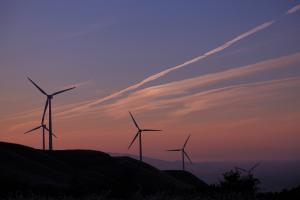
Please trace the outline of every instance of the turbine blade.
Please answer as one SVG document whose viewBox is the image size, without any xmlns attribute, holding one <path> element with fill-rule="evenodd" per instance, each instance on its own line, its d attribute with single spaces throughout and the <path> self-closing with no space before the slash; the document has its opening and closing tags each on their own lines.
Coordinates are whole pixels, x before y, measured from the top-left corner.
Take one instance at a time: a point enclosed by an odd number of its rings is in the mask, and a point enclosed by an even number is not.
<svg viewBox="0 0 300 200">
<path fill-rule="evenodd" d="M 48 94 L 42 89 L 32 80 L 28 77 L 27 77 L 30 82 L 41 92 L 45 95 L 48 96 Z"/>
<path fill-rule="evenodd" d="M 183 151 L 185 156 L 186 156 L 191 164 L 193 164 L 190 158 L 186 152 L 184 151 Z"/>
<path fill-rule="evenodd" d="M 136 127 L 136 128 L 140 130 L 140 129 L 138 125 L 131 112 L 129 112 L 130 115 Z"/>
<path fill-rule="evenodd" d="M 49 132 L 49 130 L 46 126 L 43 128 Z M 52 135 L 56 138 L 58 138 L 53 132 Z"/>
<path fill-rule="evenodd" d="M 39 126 L 37 127 L 32 129 L 24 133 L 25 134 L 36 130 L 42 127 L 43 126 Z"/>
<path fill-rule="evenodd" d="M 71 90 L 77 87 L 72 87 L 67 89 L 66 89 L 53 93 L 52 96 L 54 96 L 61 93 Z"/>
<path fill-rule="evenodd" d="M 251 172 L 261 164 L 261 162 L 259 162 L 255 164 L 249 171 Z"/>
<path fill-rule="evenodd" d="M 183 146 L 184 149 L 185 147 L 186 146 L 189 139 L 191 135 L 189 135 L 185 142 Z"/>
<path fill-rule="evenodd" d="M 43 128 L 49 132 L 49 130 L 46 126 Z"/>
<path fill-rule="evenodd" d="M 241 171 L 249 173 L 248 172 L 248 170 L 238 167 L 234 167 L 237 169 Z"/>
<path fill-rule="evenodd" d="M 168 149 L 170 150 L 165 150 L 168 151 L 181 151 L 183 149 Z"/>
<path fill-rule="evenodd" d="M 140 133 L 140 131 L 138 131 L 131 142 L 128 148 L 129 150 L 130 148 L 134 142 L 137 138 Z"/>
<path fill-rule="evenodd" d="M 142 131 L 161 131 L 163 130 L 151 129 L 142 129 Z"/>
<path fill-rule="evenodd" d="M 52 135 L 56 138 L 58 138 L 53 132 Z"/>
<path fill-rule="evenodd" d="M 48 107 L 48 97 L 47 99 L 44 110 L 42 118 L 42 122 L 40 123 L 44 124 L 45 115 Z"/>
</svg>

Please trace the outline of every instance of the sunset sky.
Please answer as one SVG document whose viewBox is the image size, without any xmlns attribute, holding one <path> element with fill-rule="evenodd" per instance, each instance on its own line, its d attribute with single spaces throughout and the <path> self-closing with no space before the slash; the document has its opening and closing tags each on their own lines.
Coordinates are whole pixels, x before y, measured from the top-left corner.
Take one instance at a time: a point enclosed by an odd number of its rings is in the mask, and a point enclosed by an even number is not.
<svg viewBox="0 0 300 200">
<path fill-rule="evenodd" d="M 46 98 L 26 79 L 30 77 L 49 93 L 71 86 L 78 86 L 75 90 L 56 96 L 53 101 L 54 113 L 53 131 L 59 138 L 54 140 L 54 149 L 91 149 L 117 153 L 138 154 L 138 142 L 128 151 L 128 146 L 136 131 L 128 113 L 130 110 L 143 128 L 163 129 L 161 133 L 145 133 L 143 137 L 144 155 L 150 157 L 167 160 L 181 159 L 178 154 L 164 151 L 165 149 L 181 147 L 188 134 L 193 135 L 186 149 L 193 161 L 254 160 L 300 160 L 300 1 L 292 0 L 250 0 L 246 1 L 230 0 L 226 1 L 208 0 L 140 1 L 136 0 L 120 1 L 59 1 L 28 1 L 2 0 L 0 4 L 0 140 L 41 148 L 41 130 L 24 136 L 24 132 L 39 125 Z"/>
</svg>

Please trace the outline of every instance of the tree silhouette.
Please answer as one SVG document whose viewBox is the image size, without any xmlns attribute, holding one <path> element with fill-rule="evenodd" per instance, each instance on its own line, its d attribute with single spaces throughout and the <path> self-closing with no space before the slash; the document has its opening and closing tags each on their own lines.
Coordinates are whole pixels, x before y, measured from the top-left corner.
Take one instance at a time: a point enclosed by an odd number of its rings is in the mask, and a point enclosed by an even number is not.
<svg viewBox="0 0 300 200">
<path fill-rule="evenodd" d="M 260 180 L 256 178 L 251 174 L 248 174 L 244 176 L 241 176 L 241 173 L 237 170 L 231 170 L 229 171 L 224 173 L 223 176 L 224 180 L 220 182 L 220 188 L 227 192 L 236 192 L 243 193 L 248 195 L 252 194 L 252 195 L 256 194 L 256 193 L 259 189 L 258 185 L 260 184 Z"/>
</svg>

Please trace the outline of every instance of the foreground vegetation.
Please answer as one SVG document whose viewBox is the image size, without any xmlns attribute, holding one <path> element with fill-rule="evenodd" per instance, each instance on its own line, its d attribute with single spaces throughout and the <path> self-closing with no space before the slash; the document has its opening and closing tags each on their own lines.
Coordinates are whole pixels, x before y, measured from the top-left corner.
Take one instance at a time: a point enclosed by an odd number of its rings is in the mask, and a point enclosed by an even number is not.
<svg viewBox="0 0 300 200">
<path fill-rule="evenodd" d="M 159 192 L 154 194 L 144 194 L 143 191 L 139 191 L 130 195 L 123 196 L 119 194 L 117 195 L 108 191 L 109 192 L 103 192 L 92 194 L 79 194 L 81 193 L 65 195 L 53 195 L 39 194 L 35 192 L 16 192 L 12 194 L 8 194 L 1 197 L 4 200 L 80 200 L 116 200 L 127 199 L 138 200 L 142 199 L 147 200 L 300 200 L 300 186 L 297 187 L 290 190 L 285 190 L 275 193 L 259 193 L 259 187 L 260 181 L 251 174 L 242 176 L 240 172 L 232 170 L 223 174 L 224 180 L 220 181 L 220 183 L 215 185 L 210 185 L 205 188 L 200 188 L 193 190 L 183 192 L 183 191 L 178 192 L 172 191 Z"/>
</svg>

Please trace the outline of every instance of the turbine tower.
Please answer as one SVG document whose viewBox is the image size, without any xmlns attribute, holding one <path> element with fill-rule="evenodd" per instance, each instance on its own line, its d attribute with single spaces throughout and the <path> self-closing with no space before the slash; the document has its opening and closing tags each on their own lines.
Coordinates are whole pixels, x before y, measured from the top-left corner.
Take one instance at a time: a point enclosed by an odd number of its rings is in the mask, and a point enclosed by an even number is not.
<svg viewBox="0 0 300 200">
<path fill-rule="evenodd" d="M 44 151 L 45 149 L 45 130 L 48 131 L 49 134 L 49 130 L 44 122 L 46 112 L 47 108 L 48 101 L 46 101 L 45 107 L 42 119 L 41 121 L 41 125 L 30 130 L 24 133 L 25 134 L 32 132 L 41 128 L 42 128 L 42 145 Z M 53 136 L 57 138 L 56 135 L 53 134 Z"/>
<path fill-rule="evenodd" d="M 53 137 L 52 126 L 52 107 L 51 102 L 54 96 L 67 91 L 74 89 L 76 87 L 73 87 L 66 89 L 55 92 L 51 94 L 48 94 L 42 89 L 32 80 L 28 77 L 28 80 L 43 94 L 47 97 L 46 105 L 45 108 L 44 113 L 48 106 L 49 108 L 48 112 L 49 114 L 49 120 L 48 118 L 49 124 L 49 150 L 51 151 L 53 150 L 52 135 Z"/>
<path fill-rule="evenodd" d="M 138 125 L 131 112 L 129 112 L 130 115 L 133 121 L 133 122 L 138 130 L 128 148 L 129 150 L 130 148 L 134 142 L 137 138 L 138 136 L 139 138 L 139 150 L 140 156 L 139 154 L 140 160 L 141 162 L 143 158 L 142 154 L 143 156 L 142 151 L 142 134 L 143 132 L 156 131 L 161 131 L 163 130 L 149 129 L 141 129 Z"/>
<path fill-rule="evenodd" d="M 178 149 L 174 149 L 166 150 L 167 151 L 172 151 L 181 152 L 182 158 L 182 169 L 184 172 L 185 168 L 185 157 L 188 159 L 191 164 L 192 164 L 192 162 L 190 158 L 185 150 L 185 148 L 189 139 L 191 135 L 189 135 L 184 144 L 182 148 Z"/>
</svg>

